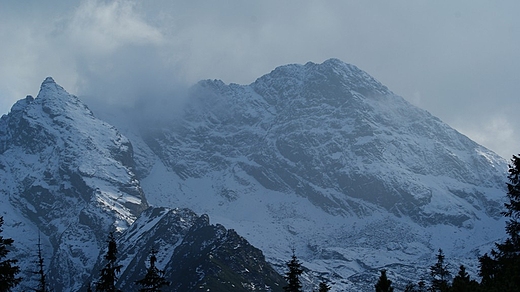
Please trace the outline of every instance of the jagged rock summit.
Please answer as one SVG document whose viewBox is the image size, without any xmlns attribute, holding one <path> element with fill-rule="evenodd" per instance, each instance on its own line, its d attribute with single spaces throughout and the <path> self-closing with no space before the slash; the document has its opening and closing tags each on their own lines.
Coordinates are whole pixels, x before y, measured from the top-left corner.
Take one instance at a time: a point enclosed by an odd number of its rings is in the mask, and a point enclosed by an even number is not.
<svg viewBox="0 0 520 292">
<path fill-rule="evenodd" d="M 30 96 L 15 103 L 8 115 L 3 115 L 0 121 L 0 215 L 5 218 L 4 232 L 16 241 L 13 253 L 21 266 L 23 281 L 14 291 L 33 290 L 38 284 L 35 279 L 37 242 L 41 241 L 48 288 L 53 291 L 84 291 L 88 285 L 95 285 L 104 262 L 107 234 L 113 231 L 118 238 L 119 263 L 123 266 L 117 287 L 125 291 L 137 291 L 136 280 L 144 276 L 150 249 L 158 249 L 158 265 L 165 269 L 173 291 L 193 291 L 202 288 L 213 290 L 234 289 L 238 291 L 280 291 L 284 280 L 266 261 L 261 251 L 249 244 L 243 237 L 219 224 L 211 226 L 208 215 L 199 216 L 187 209 L 149 208 L 134 167 L 133 147 L 129 140 L 112 126 L 100 120 L 75 96 L 68 93 L 49 76 L 44 82 L 36 99 Z"/>
<path fill-rule="evenodd" d="M 1 209 L 6 221 L 6 232 L 13 232 L 18 244 L 30 250 L 30 246 L 38 239 L 38 230 L 46 243 L 52 247 L 47 255 L 50 281 L 59 284 L 53 287 L 57 291 L 78 287 L 89 273 L 105 240 L 108 230 L 126 229 L 148 205 L 133 169 L 132 148 L 130 142 L 113 127 L 95 118 L 91 111 L 75 96 L 69 94 L 50 77 L 45 79 L 36 98 L 29 97 L 16 103 L 9 114 L 0 118 L 0 175 Z M 20 254 L 20 261 L 26 265 L 32 262 L 34 254 Z M 28 266 L 23 266 L 24 277 L 30 279 L 32 275 Z"/>
</svg>

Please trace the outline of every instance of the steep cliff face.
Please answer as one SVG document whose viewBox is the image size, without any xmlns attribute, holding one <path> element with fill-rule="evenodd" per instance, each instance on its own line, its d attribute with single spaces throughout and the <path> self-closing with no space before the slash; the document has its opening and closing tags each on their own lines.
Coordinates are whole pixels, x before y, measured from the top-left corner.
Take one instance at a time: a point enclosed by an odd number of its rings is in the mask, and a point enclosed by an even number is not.
<svg viewBox="0 0 520 292">
<path fill-rule="evenodd" d="M 89 273 L 109 230 L 126 229 L 148 205 L 133 170 L 132 148 L 130 142 L 113 127 L 95 118 L 90 110 L 74 96 L 69 94 L 51 78 L 47 78 L 42 84 L 37 98 L 28 97 L 16 103 L 9 114 L 0 119 L 0 191 L 7 231 L 26 232 L 25 227 L 34 233 L 19 237 L 14 236 L 20 245 L 35 251 L 38 229 L 46 242 L 53 247 L 47 255 L 49 272 L 48 277 L 54 283 L 60 283 L 53 289 L 60 291 L 78 287 Z M 22 263 L 32 263 L 35 252 L 22 253 Z M 25 278 L 30 279 L 33 268 L 24 266 Z M 26 223 L 20 228 L 20 217 L 24 217 Z"/>
<path fill-rule="evenodd" d="M 226 85 L 219 81 L 203 81 L 196 86 L 184 114 L 170 127 L 146 131 L 146 141 L 162 160 L 181 180 L 203 177 L 216 170 L 229 175 L 239 169 L 267 189 L 300 195 L 330 214 L 363 215 L 369 209 L 381 207 L 398 216 L 406 216 L 421 224 L 449 224 L 461 226 L 468 220 L 476 218 L 475 210 L 484 210 L 487 215 L 495 218 L 499 216 L 501 205 L 496 201 L 502 194 L 506 164 L 503 159 L 459 133 L 425 111 L 413 106 L 358 68 L 332 58 L 322 64 L 291 65 L 280 67 L 248 86 Z"/>
<path fill-rule="evenodd" d="M 338 276 L 337 282 L 350 283 L 349 276 L 357 282 L 370 278 L 365 273 L 396 264 L 417 266 L 441 247 L 458 262 L 468 263 L 480 247 L 504 235 L 501 214 L 507 165 L 504 159 L 472 141 L 427 112 L 412 105 L 357 67 L 332 59 L 321 64 L 289 65 L 277 68 L 249 85 L 226 84 L 217 80 L 202 81 L 193 87 L 182 113 L 168 124 L 142 129 L 140 136 L 159 159 L 153 168 L 148 165 L 148 174 L 141 182 L 152 205 L 180 206 L 206 213 L 243 235 L 256 246 L 262 248 L 270 260 L 283 268 L 281 259 L 290 257 L 289 246 L 298 247 L 304 260 L 321 272 Z M 343 268 L 331 270 L 330 265 Z M 264 238 L 276 238 L 275 243 Z"/>
<path fill-rule="evenodd" d="M 72 291 L 85 290 L 88 283 L 95 284 L 102 266 L 108 232 L 114 232 L 118 240 L 119 253 L 118 264 L 124 265 L 117 286 L 124 291 L 137 291 L 135 280 L 143 278 L 149 254 L 152 249 L 158 249 L 158 265 L 166 269 L 167 280 L 172 283 L 170 291 L 193 291 L 202 288 L 214 290 L 233 288 L 237 291 L 280 291 L 283 279 L 266 261 L 261 251 L 251 245 L 234 231 L 219 225 L 210 225 L 208 215 L 199 216 L 188 209 L 149 208 L 139 181 L 134 173 L 135 166 L 132 143 L 112 126 L 100 120 L 75 96 L 69 94 L 51 78 L 46 78 L 37 97 L 28 97 L 16 103 L 9 114 L 0 118 L 0 214 L 5 220 L 4 230 L 8 237 L 15 239 L 14 255 L 19 261 L 24 279 L 17 291 L 26 291 L 38 286 L 33 273 L 36 269 L 37 243 L 41 237 L 45 270 L 51 291 Z"/>
</svg>

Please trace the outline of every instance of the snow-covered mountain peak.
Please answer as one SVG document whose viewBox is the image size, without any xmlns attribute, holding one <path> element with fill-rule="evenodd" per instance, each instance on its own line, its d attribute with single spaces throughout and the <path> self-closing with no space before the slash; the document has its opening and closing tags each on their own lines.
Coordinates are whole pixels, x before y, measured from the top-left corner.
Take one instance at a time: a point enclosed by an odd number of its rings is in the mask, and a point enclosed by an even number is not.
<svg viewBox="0 0 520 292">
<path fill-rule="evenodd" d="M 63 87 L 62 87 L 56 83 L 54 79 L 50 76 L 49 76 L 45 78 L 41 85 L 41 88 L 46 87 L 54 87 L 60 90 L 64 90 Z"/>
<path fill-rule="evenodd" d="M 344 85 L 348 84 L 352 86 L 354 84 L 353 89 L 359 88 L 363 88 L 365 90 L 372 90 L 382 95 L 391 93 L 386 86 L 385 86 L 366 72 L 360 69 L 356 66 L 351 64 L 346 63 L 338 59 L 329 59 L 322 63 L 317 65 L 319 70 L 327 72 L 328 70 L 327 78 L 334 78 L 334 75 L 342 79 L 344 83 Z"/>
<path fill-rule="evenodd" d="M 77 118 L 82 119 L 87 118 L 89 119 L 94 118 L 91 112 L 86 105 L 81 102 L 78 97 L 67 92 L 63 87 L 56 83 L 52 77 L 47 77 L 40 86 L 40 90 L 36 98 L 37 103 L 41 105 L 43 112 L 39 112 L 39 108 L 33 115 L 45 114 L 49 115 L 53 119 L 57 116 L 63 116 L 73 121 Z"/>
<path fill-rule="evenodd" d="M 330 59 L 320 64 L 309 62 L 304 65 L 292 64 L 278 67 L 271 72 L 259 78 L 251 85 L 257 92 L 268 97 L 272 95 L 277 95 L 282 98 L 310 97 L 314 99 L 319 98 L 328 100 L 329 103 L 332 102 L 331 98 L 341 98 L 336 102 L 343 102 L 354 93 L 358 93 L 362 96 L 368 97 L 376 95 L 378 96 L 391 94 L 387 87 L 382 84 L 364 71 L 353 65 L 348 64 L 336 59 Z M 338 95 L 339 92 L 348 93 Z M 306 92 L 311 94 L 301 94 Z"/>
<path fill-rule="evenodd" d="M 100 244 L 104 244 L 107 232 L 111 230 L 121 231 L 127 228 L 148 205 L 133 169 L 133 152 L 131 143 L 112 126 L 94 117 L 91 111 L 75 96 L 70 94 L 51 78 L 47 78 L 42 84 L 37 98 L 28 97 L 16 103 L 9 114 L 0 118 L 0 192 L 8 195 L 1 198 L 3 207 L 11 213 L 5 222 L 14 222 L 17 215 L 31 219 L 32 224 L 46 236 L 53 245 L 55 253 L 50 268 L 50 276 L 67 287 L 81 282 L 80 278 L 86 274 L 92 266 L 86 258 L 90 258 L 92 253 L 97 255 Z M 85 242 L 76 252 L 71 253 L 71 242 Z M 75 278 L 61 278 L 73 274 Z M 63 272 L 69 269 L 74 273 Z"/>
<path fill-rule="evenodd" d="M 0 121 L 0 209 L 6 220 L 5 232 L 19 239 L 21 260 L 26 261 L 35 239 L 25 230 L 43 230 L 45 242 L 52 247 L 49 277 L 56 291 L 75 291 L 85 282 L 104 246 L 107 231 L 123 231 L 119 242 L 125 255 L 121 259 L 125 269 L 121 285 L 131 285 L 146 265 L 147 252 L 157 244 L 160 248 L 159 261 L 162 267 L 170 261 L 175 268 L 166 271 L 173 276 L 177 268 L 198 271 L 198 258 L 215 259 L 218 253 L 225 258 L 243 251 L 242 261 L 256 263 L 250 259 L 252 249 L 240 250 L 245 244 L 232 228 L 253 244 L 263 249 L 269 261 L 283 272 L 293 246 L 307 269 L 306 280 L 313 281 L 325 277 L 333 283 L 334 291 L 370 291 L 380 268 L 400 276 L 396 284 L 419 279 L 430 263 L 429 259 L 438 248 L 443 248 L 448 258 L 475 267 L 474 256 L 504 234 L 500 215 L 507 164 L 500 157 L 462 135 L 427 112 L 412 105 L 360 69 L 334 58 L 321 63 L 294 64 L 278 67 L 249 85 L 227 84 L 217 80 L 197 82 L 176 118 L 162 123 L 143 122 L 142 128 L 122 124 L 133 143 L 112 126 L 96 118 L 83 103 L 49 78 L 44 81 L 38 97 L 21 99 Z M 152 205 L 166 207 L 143 210 L 147 205 L 141 185 Z M 239 272 L 265 269 L 237 266 Z M 206 213 L 218 224 L 210 226 L 208 217 Z M 138 164 L 139 175 L 134 174 L 134 164 Z M 112 111 L 99 116 L 111 116 Z"/>
<path fill-rule="evenodd" d="M 493 217 L 499 217 L 500 204 L 497 196 L 504 187 L 505 161 L 497 155 L 477 144 L 425 111 L 416 107 L 393 93 L 364 71 L 335 59 L 320 64 L 308 63 L 304 65 L 292 64 L 279 67 L 247 86 L 233 84 L 227 85 L 220 81 L 208 81 L 197 84 L 198 92 L 190 101 L 181 122 L 172 129 L 159 129 L 155 134 L 163 132 L 152 145 L 167 166 L 172 168 L 181 178 L 205 176 L 211 171 L 241 168 L 266 188 L 278 191 L 300 194 L 330 213 L 354 214 L 361 215 L 375 206 L 382 207 L 400 216 L 409 216 L 424 224 L 438 224 L 442 222 L 461 226 L 467 221 L 477 219 L 482 211 Z"/>
<path fill-rule="evenodd" d="M 81 103 L 76 96 L 69 94 L 63 87 L 56 83 L 52 77 L 48 77 L 41 83 L 39 94 L 38 92 L 37 98 L 44 100 L 46 100 L 45 102 L 53 101 L 58 102 L 65 103 L 73 101 L 76 105 Z"/>
</svg>

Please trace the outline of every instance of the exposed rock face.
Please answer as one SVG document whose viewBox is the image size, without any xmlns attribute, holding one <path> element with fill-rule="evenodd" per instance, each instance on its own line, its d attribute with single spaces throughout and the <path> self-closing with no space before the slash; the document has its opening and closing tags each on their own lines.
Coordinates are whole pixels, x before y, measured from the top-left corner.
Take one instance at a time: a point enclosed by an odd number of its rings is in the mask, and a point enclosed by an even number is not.
<svg viewBox="0 0 520 292">
<path fill-rule="evenodd" d="M 6 231 L 16 242 L 14 251 L 22 267 L 24 281 L 17 289 L 22 291 L 36 286 L 32 271 L 36 269 L 37 238 L 42 237 L 47 278 L 51 291 L 71 291 L 86 290 L 86 283 L 95 283 L 101 267 L 108 233 L 114 231 L 118 239 L 120 262 L 124 267 L 117 286 L 124 291 L 138 291 L 134 281 L 143 277 L 151 248 L 159 249 L 159 266 L 165 266 L 167 278 L 172 284 L 169 291 L 194 291 L 202 287 L 216 291 L 233 287 L 238 291 L 280 291 L 283 279 L 266 261 L 261 251 L 251 245 L 233 230 L 228 230 L 221 225 L 210 225 L 208 215 L 198 216 L 188 209 L 149 208 L 134 170 L 133 148 L 131 143 L 112 126 L 94 117 L 91 111 L 75 96 L 69 94 L 49 77 L 43 82 L 37 98 L 29 97 L 16 103 L 9 114 L 0 119 L 0 190 L 1 214 L 6 220 Z"/>
<path fill-rule="evenodd" d="M 357 67 L 332 59 L 321 64 L 289 65 L 280 67 L 249 85 L 226 84 L 217 80 L 201 81 L 193 87 L 184 109 L 170 121 L 146 124 L 140 131 L 125 125 L 132 143 L 111 125 L 96 118 L 78 98 L 69 94 L 49 77 L 43 82 L 38 98 L 28 97 L 16 103 L 9 114 L 0 118 L 0 211 L 5 219 L 4 233 L 16 240 L 18 256 L 29 279 L 39 230 L 45 247 L 44 254 L 53 291 L 77 291 L 100 266 L 108 232 L 115 229 L 121 237 L 118 241 L 123 269 L 119 285 L 127 290 L 145 268 L 150 249 L 158 247 L 160 254 L 158 265 L 166 270 L 173 289 L 188 291 L 193 288 L 280 291 L 280 277 L 263 260 L 263 254 L 247 242 L 262 249 L 268 261 L 282 273 L 293 247 L 306 268 L 306 290 L 313 290 L 321 276 L 330 279 L 334 291 L 371 289 L 379 269 L 386 268 L 389 275 L 399 275 L 396 286 L 421 277 L 437 249 L 442 248 L 457 267 L 461 262 L 474 272 L 476 255 L 504 234 L 500 218 L 507 164 L 503 159 L 459 133 L 425 111 L 413 106 Z M 194 214 L 207 214 L 219 224 L 211 225 L 206 215 L 198 216 Z M 148 208 L 148 204 L 167 208 Z M 194 267 L 196 274 L 186 272 Z"/>
<path fill-rule="evenodd" d="M 132 226 L 122 234 L 118 241 L 118 249 L 121 255 L 120 263 L 124 265 L 118 284 L 122 291 L 132 291 L 137 290 L 134 281 L 143 278 L 145 273 L 148 262 L 149 252 L 153 249 L 157 250 L 157 265 L 160 269 L 165 270 L 165 277 L 171 283 L 166 291 L 195 291 L 200 289 L 214 291 L 282 291 L 284 280 L 266 261 L 261 251 L 251 245 L 242 237 L 232 230 L 228 230 L 221 225 L 211 225 L 207 215 L 197 216 L 192 210 L 184 209 L 150 208 L 144 212 Z"/>
<path fill-rule="evenodd" d="M 53 290 L 60 291 L 78 288 L 89 273 L 109 230 L 126 229 L 144 209 L 148 206 L 136 176 L 133 172 L 132 144 L 113 127 L 95 118 L 90 110 L 76 97 L 69 94 L 50 77 L 43 82 L 37 98 L 28 97 L 16 103 L 9 114 L 2 117 L 0 121 L 0 172 L 2 203 L 11 215 L 18 214 L 28 219 L 50 243 L 54 251 L 50 256 L 48 277 L 53 284 Z M 15 239 L 35 243 L 39 233 L 33 233 L 31 238 Z M 33 262 L 34 252 L 26 254 L 23 262 Z M 31 268 L 26 269 L 25 279 L 31 279 Z M 6 222 L 14 224 L 9 218 Z"/>
<path fill-rule="evenodd" d="M 295 247 L 304 263 L 313 267 L 314 275 L 324 275 L 334 280 L 337 291 L 374 286 L 369 282 L 381 267 L 402 276 L 401 284 L 420 278 L 430 264 L 429 257 L 442 247 L 455 266 L 463 263 L 476 269 L 475 254 L 487 250 L 490 243 L 504 235 L 501 214 L 507 165 L 504 159 L 472 141 L 427 112 L 412 105 L 357 67 L 332 59 L 320 64 L 290 65 L 279 67 L 249 85 L 226 84 L 218 80 L 201 81 L 193 87 L 182 114 L 175 116 L 173 121 L 156 126 L 150 124 L 137 135 L 141 147 L 144 141 L 153 152 L 146 161 L 159 161 L 153 166 L 141 164 L 140 168 L 149 168 L 141 182 L 150 202 L 157 205 L 188 207 L 199 213 L 206 213 L 243 235 L 253 244 L 263 249 L 268 259 L 283 271 L 283 260 L 290 258 L 290 246 Z"/>
<path fill-rule="evenodd" d="M 280 67 L 247 86 L 226 85 L 219 81 L 202 81 L 195 88 L 184 114 L 170 127 L 146 131 L 145 140 L 167 166 L 182 179 L 206 177 L 210 172 L 219 171 L 227 174 L 240 169 L 267 189 L 302 196 L 329 213 L 362 216 L 375 206 L 381 207 L 398 216 L 406 216 L 421 224 L 449 224 L 461 226 L 468 220 L 476 218 L 475 210 L 485 210 L 488 216 L 499 217 L 501 205 L 497 201 L 497 194 L 503 190 L 505 163 L 502 158 L 472 141 L 428 113 L 410 104 L 360 69 L 332 58 L 322 64 L 290 65 Z"/>
</svg>

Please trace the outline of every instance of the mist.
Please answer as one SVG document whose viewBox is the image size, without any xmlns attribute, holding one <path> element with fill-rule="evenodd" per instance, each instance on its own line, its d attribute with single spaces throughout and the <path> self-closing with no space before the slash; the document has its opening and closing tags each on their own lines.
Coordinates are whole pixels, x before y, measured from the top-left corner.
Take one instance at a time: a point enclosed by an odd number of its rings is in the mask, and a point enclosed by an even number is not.
<svg viewBox="0 0 520 292">
<path fill-rule="evenodd" d="M 468 136 L 506 158 L 519 151 L 520 139 L 520 118 L 513 109 L 518 99 L 517 86 L 520 82 L 520 39 L 516 36 L 520 21 L 516 14 L 520 7 L 520 2 L 511 0 L 499 2 L 476 0 L 469 5 L 465 2 L 355 1 L 332 1 L 325 4 L 312 1 L 268 1 L 254 2 L 232 1 L 221 2 L 211 1 L 185 2 L 157 0 L 143 2 L 131 0 L 104 1 L 100 0 L 50 1 L 43 2 L 33 0 L 20 2 L 3 1 L 0 5 L 0 15 L 4 24 L 0 29 L 0 111 L 5 114 L 15 102 L 29 94 L 36 95 L 39 86 L 46 76 L 51 76 L 66 89 L 98 108 L 109 107 L 133 108 L 154 113 L 154 103 L 163 116 L 172 111 L 164 107 L 166 101 L 176 108 L 190 86 L 203 79 L 220 79 L 227 83 L 248 84 L 278 66 L 293 63 L 304 64 L 309 61 L 320 63 L 329 58 L 338 58 L 366 71 L 399 95 L 430 112 Z"/>
</svg>

